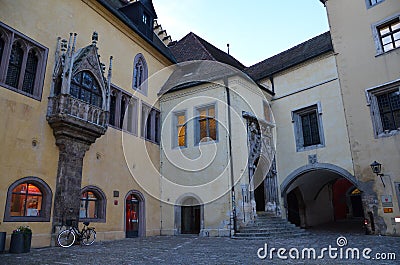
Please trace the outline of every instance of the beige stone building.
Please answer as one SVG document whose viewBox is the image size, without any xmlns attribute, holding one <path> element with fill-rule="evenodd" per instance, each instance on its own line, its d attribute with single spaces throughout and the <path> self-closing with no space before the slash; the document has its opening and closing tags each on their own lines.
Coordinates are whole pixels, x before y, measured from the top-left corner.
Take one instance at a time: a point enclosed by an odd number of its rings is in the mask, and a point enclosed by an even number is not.
<svg viewBox="0 0 400 265">
<path fill-rule="evenodd" d="M 331 30 L 250 67 L 246 67 L 230 55 L 218 49 L 192 32 L 175 43 L 157 21 L 156 9 L 150 0 L 131 1 L 119 0 L 41 1 L 32 5 L 25 1 L 2 1 L 0 12 L 0 117 L 2 151 L 0 155 L 0 231 L 7 232 L 7 247 L 13 230 L 22 225 L 29 225 L 33 231 L 32 247 L 49 246 L 67 220 L 90 221 L 96 228 L 98 241 L 140 236 L 194 234 L 205 236 L 235 236 L 240 229 L 252 223 L 261 212 L 280 217 L 305 228 L 342 220 L 362 224 L 365 216 L 368 222 L 368 231 L 375 234 L 399 235 L 395 217 L 400 215 L 399 126 L 399 61 L 400 10 L 397 0 L 369 1 L 321 1 L 326 5 Z M 381 171 L 374 173 L 370 166 L 375 160 L 381 164 Z"/>
<path fill-rule="evenodd" d="M 336 53 L 337 68 L 350 146 L 354 175 L 362 184 L 364 210 L 369 223 L 369 229 L 375 233 L 391 235 L 399 235 L 400 224 L 394 220 L 400 215 L 399 208 L 400 169 L 399 165 L 400 157 L 400 89 L 400 19 L 400 5 L 398 0 L 334 1 L 322 1 L 326 6 L 332 36 L 333 46 Z M 371 165 L 376 160 L 381 166 L 380 177 L 371 170 Z"/>
</svg>

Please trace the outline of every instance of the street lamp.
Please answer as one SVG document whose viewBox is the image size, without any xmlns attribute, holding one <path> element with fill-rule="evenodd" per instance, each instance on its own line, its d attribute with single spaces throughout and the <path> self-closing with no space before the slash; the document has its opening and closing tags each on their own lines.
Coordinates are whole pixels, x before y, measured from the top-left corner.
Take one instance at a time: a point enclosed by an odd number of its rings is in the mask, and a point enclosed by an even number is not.
<svg viewBox="0 0 400 265">
<path fill-rule="evenodd" d="M 374 173 L 378 176 L 379 176 L 381 180 L 384 187 L 385 187 L 385 185 L 382 177 L 385 175 L 381 172 L 382 163 L 381 165 L 379 162 L 375 161 L 370 165 L 373 172 Z"/>
</svg>

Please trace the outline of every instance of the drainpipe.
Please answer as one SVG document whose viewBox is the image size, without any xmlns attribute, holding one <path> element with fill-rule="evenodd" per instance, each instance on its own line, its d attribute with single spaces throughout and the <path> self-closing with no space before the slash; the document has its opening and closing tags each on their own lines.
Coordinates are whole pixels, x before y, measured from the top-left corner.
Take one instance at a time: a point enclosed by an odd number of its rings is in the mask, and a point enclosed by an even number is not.
<svg viewBox="0 0 400 265">
<path fill-rule="evenodd" d="M 234 181 L 233 168 L 232 150 L 231 133 L 231 108 L 230 93 L 228 85 L 228 78 L 224 77 L 224 84 L 226 92 L 227 99 L 228 117 L 228 142 L 229 148 L 230 170 L 231 191 L 232 209 L 232 213 L 230 223 L 233 224 L 233 233 L 237 232 L 236 231 L 236 205 Z M 230 234 L 231 238 L 234 234 L 232 234 L 232 228 L 230 231 L 231 235 Z"/>
</svg>

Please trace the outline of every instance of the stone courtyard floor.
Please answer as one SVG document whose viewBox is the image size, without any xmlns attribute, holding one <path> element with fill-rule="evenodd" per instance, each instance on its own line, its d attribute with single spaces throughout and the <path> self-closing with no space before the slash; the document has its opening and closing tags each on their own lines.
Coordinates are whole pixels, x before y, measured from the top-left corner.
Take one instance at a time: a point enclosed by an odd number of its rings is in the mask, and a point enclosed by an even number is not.
<svg viewBox="0 0 400 265">
<path fill-rule="evenodd" d="M 76 246 L 66 249 L 59 247 L 32 249 L 30 253 L 20 254 L 0 254 L 0 264 L 14 265 L 47 264 L 147 264 L 192 264 L 322 264 L 400 264 L 400 237 L 370 236 L 359 234 L 346 234 L 337 242 L 341 235 L 331 232 L 323 232 L 311 231 L 310 235 L 298 238 L 249 240 L 224 238 L 213 238 L 189 236 L 166 237 L 168 236 L 142 238 L 103 242 L 96 242 L 91 246 Z M 357 248 L 361 257 L 352 256 L 351 252 Z M 273 248 L 277 249 L 282 248 L 280 255 L 285 259 L 278 258 L 278 250 L 272 250 Z M 259 259 L 265 255 L 265 244 L 267 244 L 267 254 L 265 259 Z M 315 249 L 315 259 L 311 249 Z M 323 260 L 317 257 L 323 255 Z M 386 260 L 378 259 L 386 257 Z M 371 253 L 367 248 L 371 248 Z"/>
</svg>

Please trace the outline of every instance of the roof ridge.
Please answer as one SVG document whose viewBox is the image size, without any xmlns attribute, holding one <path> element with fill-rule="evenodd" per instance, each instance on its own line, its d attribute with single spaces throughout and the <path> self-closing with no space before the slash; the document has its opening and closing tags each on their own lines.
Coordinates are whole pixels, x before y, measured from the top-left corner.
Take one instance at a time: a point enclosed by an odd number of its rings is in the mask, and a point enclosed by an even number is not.
<svg viewBox="0 0 400 265">
<path fill-rule="evenodd" d="M 206 41 L 200 37 L 196 34 L 192 32 L 191 31 L 188 35 L 192 34 L 197 42 L 198 42 L 208 55 L 215 61 L 217 61 L 217 60 L 203 44 L 202 42 L 203 41 Z M 202 41 L 200 41 L 201 39 Z"/>
<path fill-rule="evenodd" d="M 245 68 L 246 71 L 248 69 L 254 67 L 258 65 L 266 62 L 266 61 L 279 56 L 290 51 L 294 50 L 299 47 L 305 45 L 305 44 L 310 42 L 315 39 L 322 37 L 324 35 L 329 33 L 330 35 L 330 31 L 327 31 L 323 33 L 313 37 L 296 45 L 281 52 L 265 59 L 255 64 Z"/>
<path fill-rule="evenodd" d="M 203 41 L 209 45 L 213 47 L 219 51 L 223 53 L 233 59 L 240 64 L 245 68 L 246 68 L 242 63 L 233 56 L 230 54 L 224 51 L 212 44 L 206 40 L 199 36 L 194 33 L 193 33 L 196 37 L 202 41 Z M 207 48 L 206 49 L 202 43 L 201 43 L 204 48 L 208 51 Z M 213 55 L 212 57 L 216 60 L 217 60 Z"/>
</svg>

